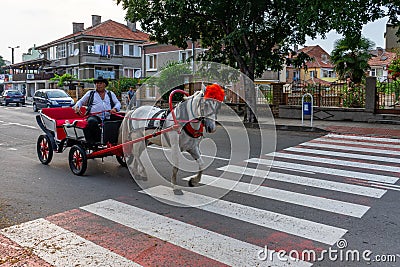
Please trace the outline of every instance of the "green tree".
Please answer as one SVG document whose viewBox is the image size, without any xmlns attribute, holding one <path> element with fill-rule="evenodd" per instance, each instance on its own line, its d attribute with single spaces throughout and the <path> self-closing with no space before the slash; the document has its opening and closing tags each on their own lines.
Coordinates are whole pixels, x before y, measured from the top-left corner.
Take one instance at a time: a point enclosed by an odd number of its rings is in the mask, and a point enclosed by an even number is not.
<svg viewBox="0 0 400 267">
<path fill-rule="evenodd" d="M 0 57 L 0 73 L 5 73 L 5 71 L 3 67 L 5 66 L 5 61 L 1 55 Z"/>
<path fill-rule="evenodd" d="M 347 37 L 337 40 L 334 45 L 334 48 L 331 54 L 331 60 L 335 67 L 335 70 L 340 78 L 343 79 L 349 78 L 352 83 L 356 84 L 360 84 L 363 79 L 366 75 L 366 71 L 370 68 L 368 64 L 368 61 L 372 56 L 369 51 L 372 49 L 375 44 L 371 41 L 364 37 L 352 36 L 351 37 Z"/>
<path fill-rule="evenodd" d="M 55 76 L 49 80 L 53 81 L 57 81 L 58 83 L 57 82 L 58 87 L 63 87 L 64 85 L 68 85 L 70 90 L 71 88 L 72 90 L 72 82 L 78 79 L 74 76 L 68 73 L 66 73 L 62 75 L 55 74 Z"/>
<path fill-rule="evenodd" d="M 187 49 L 187 40 L 201 40 L 201 45 L 209 50 L 203 55 L 203 59 L 225 64 L 239 69 L 252 80 L 260 76 L 268 68 L 280 71 L 293 44 L 304 44 L 307 35 L 313 38 L 319 34 L 323 36 L 331 30 L 335 30 L 339 33 L 357 33 L 361 31 L 362 25 L 385 15 L 381 5 L 386 3 L 381 0 L 360 0 L 352 1 L 342 0 L 324 1 L 294 0 L 289 3 L 285 1 L 259 0 L 246 1 L 240 0 L 191 1 L 181 0 L 139 0 L 135 1 L 127 0 L 115 0 L 127 11 L 126 18 L 132 21 L 139 21 L 143 29 L 152 35 L 153 39 L 161 43 L 169 43 Z M 255 100 L 255 91 L 246 89 L 246 98 Z M 247 117 L 249 121 L 254 121 L 254 117 L 252 113 Z M 391 1 L 387 0 L 387 5 L 392 5 Z"/>
<path fill-rule="evenodd" d="M 117 97 L 121 97 L 121 93 L 127 91 L 128 91 L 131 86 L 135 86 L 139 83 L 139 79 L 133 78 L 123 77 L 117 80 L 110 81 L 109 85 L 108 85 L 107 89 L 114 92 L 115 93 Z"/>
</svg>

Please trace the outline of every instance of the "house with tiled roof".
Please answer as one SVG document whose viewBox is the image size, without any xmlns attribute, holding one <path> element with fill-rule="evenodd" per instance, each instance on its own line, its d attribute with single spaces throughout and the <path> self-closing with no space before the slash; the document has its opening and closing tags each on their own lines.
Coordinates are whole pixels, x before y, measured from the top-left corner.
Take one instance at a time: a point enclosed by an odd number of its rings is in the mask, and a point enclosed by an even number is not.
<svg viewBox="0 0 400 267">
<path fill-rule="evenodd" d="M 334 70 L 334 65 L 330 61 L 330 55 L 322 48 L 318 45 L 314 46 L 307 46 L 299 50 L 298 53 L 303 52 L 312 58 L 312 61 L 306 62 L 307 69 L 305 68 L 295 68 L 292 66 L 287 66 L 286 71 L 286 81 L 289 83 L 300 80 L 305 81 L 311 83 L 324 83 L 328 84 L 333 81 L 337 80 L 335 71 Z"/>
<path fill-rule="evenodd" d="M 56 85 L 48 80 L 56 74 L 61 75 L 68 73 L 81 80 L 96 78 L 100 76 L 111 79 L 118 79 L 124 77 L 142 77 L 142 45 L 149 40 L 149 35 L 137 29 L 136 28 L 136 23 L 127 22 L 127 24 L 122 24 L 111 20 L 101 21 L 101 16 L 96 15 L 92 15 L 92 26 L 85 28 L 83 23 L 72 23 L 73 28 L 72 33 L 45 44 L 34 47 L 42 53 L 40 59 L 29 65 L 23 62 L 9 66 L 13 74 L 13 86 L 22 91 L 26 91 L 29 98 L 37 89 L 48 88 L 52 88 Z M 91 86 L 80 82 L 81 87 Z"/>
<path fill-rule="evenodd" d="M 388 72 L 387 67 L 396 57 L 396 53 L 394 52 L 387 51 L 380 47 L 378 47 L 374 50 L 370 51 L 371 57 L 368 62 L 370 68 L 367 74 L 368 76 L 377 77 L 377 80 L 382 81 L 384 81 L 388 79 Z"/>
<path fill-rule="evenodd" d="M 141 45 L 145 42 L 149 40 L 149 35 L 135 28 L 137 24 L 128 22 L 126 25 L 110 20 L 101 22 L 101 16 L 96 15 L 92 15 L 92 26 L 85 29 L 83 23 L 73 23 L 73 33 L 43 45 L 36 47 L 44 53 L 46 59 L 51 61 L 50 65 L 45 66 L 44 70 L 59 74 L 69 73 L 80 79 L 96 78 L 100 76 L 111 79 L 117 79 L 123 77 L 133 77 L 141 72 Z"/>
</svg>

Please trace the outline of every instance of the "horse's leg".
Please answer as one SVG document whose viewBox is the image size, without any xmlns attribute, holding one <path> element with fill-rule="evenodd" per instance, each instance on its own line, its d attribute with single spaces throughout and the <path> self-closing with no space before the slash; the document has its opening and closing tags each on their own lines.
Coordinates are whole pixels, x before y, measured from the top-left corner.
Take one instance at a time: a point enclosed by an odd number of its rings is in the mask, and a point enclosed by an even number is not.
<svg viewBox="0 0 400 267">
<path fill-rule="evenodd" d="M 141 161 L 140 162 L 140 157 L 145 148 L 145 143 L 146 142 L 142 141 L 141 142 L 135 143 L 131 145 L 131 151 L 126 155 L 127 157 L 127 164 L 129 169 L 133 174 L 134 178 L 142 180 L 147 180 L 147 175 L 144 167 Z M 134 140 L 143 136 L 142 132 L 140 130 L 138 131 L 132 131 L 130 134 L 130 140 Z"/>
<path fill-rule="evenodd" d="M 179 136 L 177 132 L 171 132 L 168 137 L 169 137 L 170 142 L 171 146 L 171 155 L 173 168 L 172 171 L 171 183 L 173 191 L 175 195 L 182 195 L 183 193 L 181 190 L 176 187 L 176 181 L 179 163 L 179 155 L 180 151 L 179 146 Z"/>
<path fill-rule="evenodd" d="M 200 151 L 198 146 L 196 146 L 196 147 L 188 151 L 190 154 L 196 161 L 198 163 L 199 169 L 198 174 L 193 177 L 189 180 L 189 186 L 192 187 L 197 186 L 200 182 L 202 174 L 204 163 L 204 162 L 201 157 Z"/>
</svg>

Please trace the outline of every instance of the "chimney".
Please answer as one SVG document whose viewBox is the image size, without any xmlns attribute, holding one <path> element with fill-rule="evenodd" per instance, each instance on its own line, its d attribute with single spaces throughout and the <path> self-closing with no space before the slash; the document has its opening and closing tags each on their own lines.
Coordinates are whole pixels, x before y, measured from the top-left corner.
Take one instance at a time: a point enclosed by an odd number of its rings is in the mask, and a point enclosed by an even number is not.
<svg viewBox="0 0 400 267">
<path fill-rule="evenodd" d="M 377 56 L 382 56 L 384 52 L 384 49 L 382 47 L 378 47 L 376 48 L 377 50 Z"/>
<path fill-rule="evenodd" d="M 127 21 L 127 26 L 131 31 L 136 32 L 136 22 L 133 22 Z"/>
<path fill-rule="evenodd" d="M 92 25 L 93 27 L 99 25 L 101 22 L 101 16 L 97 15 L 92 15 Z"/>
<path fill-rule="evenodd" d="M 84 30 L 84 23 L 78 23 L 74 22 L 72 23 L 73 25 L 73 32 L 74 34 Z"/>
</svg>

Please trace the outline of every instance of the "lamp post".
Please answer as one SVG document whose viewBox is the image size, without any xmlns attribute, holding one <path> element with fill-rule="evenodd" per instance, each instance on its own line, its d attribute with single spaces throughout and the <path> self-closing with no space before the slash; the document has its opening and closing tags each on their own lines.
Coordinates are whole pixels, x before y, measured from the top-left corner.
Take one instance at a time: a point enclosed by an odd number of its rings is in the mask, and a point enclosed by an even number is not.
<svg viewBox="0 0 400 267">
<path fill-rule="evenodd" d="M 14 49 L 19 48 L 19 46 L 13 47 L 9 47 L 11 46 L 7 47 L 10 48 L 12 52 L 12 64 L 14 64 Z"/>
</svg>

